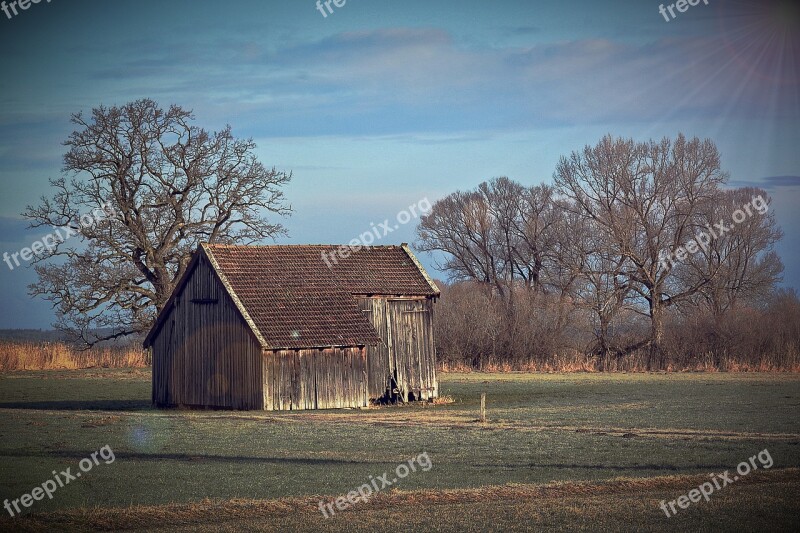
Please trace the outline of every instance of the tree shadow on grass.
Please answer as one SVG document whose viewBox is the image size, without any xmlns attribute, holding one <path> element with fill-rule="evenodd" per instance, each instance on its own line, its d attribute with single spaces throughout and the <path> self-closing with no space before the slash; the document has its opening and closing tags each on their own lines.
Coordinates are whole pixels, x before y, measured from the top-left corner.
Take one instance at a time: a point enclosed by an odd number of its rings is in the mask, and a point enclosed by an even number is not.
<svg viewBox="0 0 800 533">
<path fill-rule="evenodd" d="M 194 463 L 292 464 L 297 465 L 385 465 L 392 468 L 392 464 L 377 460 L 363 460 L 322 458 L 254 456 L 185 453 L 158 451 L 146 452 L 118 450 L 115 454 L 116 459 L 144 461 L 172 461 Z M 689 464 L 685 465 L 663 464 L 633 464 L 629 465 L 560 463 L 522 463 L 498 465 L 481 464 L 461 465 L 476 468 L 497 467 L 505 469 L 529 469 L 538 468 L 558 470 L 591 470 L 620 472 L 635 471 L 689 473 L 695 471 L 711 471 L 730 468 L 722 464 Z M 69 459 L 81 459 L 87 456 L 87 450 L 65 450 L 0 450 L 0 457 L 55 457 Z"/>
<path fill-rule="evenodd" d="M 267 457 L 232 455 L 179 453 L 169 452 L 150 452 L 118 451 L 114 450 L 115 460 L 156 461 L 163 461 L 197 463 L 221 463 L 295 465 L 354 465 L 363 464 L 386 465 L 389 463 L 379 461 L 320 458 L 288 457 Z M 70 459 L 79 460 L 87 457 L 87 450 L 74 450 L 0 450 L 0 457 L 5 457 L 22 458 L 20 457 Z"/>
<path fill-rule="evenodd" d="M 103 411 L 130 411 L 153 410 L 150 400 L 55 400 L 57 401 L 0 402 L 0 409 L 19 409 L 42 410 L 69 411 L 94 410 Z"/>
</svg>

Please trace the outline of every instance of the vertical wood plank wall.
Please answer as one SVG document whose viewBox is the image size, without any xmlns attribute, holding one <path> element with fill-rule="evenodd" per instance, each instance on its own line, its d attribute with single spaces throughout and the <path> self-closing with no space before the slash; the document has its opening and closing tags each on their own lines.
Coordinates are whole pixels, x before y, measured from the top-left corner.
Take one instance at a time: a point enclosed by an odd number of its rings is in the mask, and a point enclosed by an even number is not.
<svg viewBox="0 0 800 533">
<path fill-rule="evenodd" d="M 157 406 L 187 406 L 238 409 L 263 409 L 262 370 L 262 349 L 205 259 L 201 257 L 180 295 L 176 296 L 173 309 L 152 342 L 153 360 L 153 403 Z"/>
<path fill-rule="evenodd" d="M 423 298 L 391 299 L 384 297 L 361 297 L 359 301 L 362 311 L 369 313 L 369 319 L 383 341 L 381 345 L 367 348 L 368 387 L 370 399 L 376 399 L 385 395 L 390 376 L 394 376 L 404 400 L 408 401 L 411 392 L 417 400 L 426 400 L 438 397 L 438 386 L 435 367 L 435 351 L 432 322 L 433 304 L 432 300 Z"/>
<path fill-rule="evenodd" d="M 409 400 L 409 394 L 413 393 L 415 400 L 426 400 L 436 398 L 438 393 L 435 369 L 435 351 L 432 324 L 432 304 L 430 300 L 388 300 L 388 318 L 391 342 L 390 357 L 396 369 L 398 385 L 405 401 Z"/>
<path fill-rule="evenodd" d="M 264 351 L 264 409 L 269 410 L 293 410 L 347 408 L 363 407 L 368 405 L 366 352 L 364 348 L 340 348 Z"/>
<path fill-rule="evenodd" d="M 368 395 L 370 399 L 375 400 L 384 397 L 387 393 L 393 370 L 390 365 L 389 349 L 388 345 L 389 339 L 388 327 L 387 300 L 383 298 L 373 298 L 366 297 L 358 299 L 360 307 L 367 316 L 383 342 L 376 346 L 370 346 L 366 348 L 367 354 Z"/>
</svg>

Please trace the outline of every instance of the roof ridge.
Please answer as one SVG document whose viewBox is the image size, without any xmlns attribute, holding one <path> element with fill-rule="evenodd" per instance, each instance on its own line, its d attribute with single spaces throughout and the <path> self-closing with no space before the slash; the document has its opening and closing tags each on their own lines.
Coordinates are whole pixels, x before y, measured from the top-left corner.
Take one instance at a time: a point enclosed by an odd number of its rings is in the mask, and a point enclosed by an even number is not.
<svg viewBox="0 0 800 533">
<path fill-rule="evenodd" d="M 329 244 L 261 244 L 245 245 L 214 243 L 201 243 L 201 246 L 223 248 L 249 249 L 264 248 L 270 248 L 289 247 L 300 248 L 305 247 L 309 248 L 318 247 L 332 247 L 336 248 L 345 247 L 357 248 L 348 244 L 337 244 L 333 243 Z M 402 248 L 402 243 L 400 244 L 374 245 L 361 245 L 357 246 L 358 249 L 369 248 Z"/>
</svg>

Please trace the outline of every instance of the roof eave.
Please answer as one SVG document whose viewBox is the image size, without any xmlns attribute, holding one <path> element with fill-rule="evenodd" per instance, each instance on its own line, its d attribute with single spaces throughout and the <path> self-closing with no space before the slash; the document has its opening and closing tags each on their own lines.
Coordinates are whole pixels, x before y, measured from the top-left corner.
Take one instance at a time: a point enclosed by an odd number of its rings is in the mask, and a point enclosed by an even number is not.
<svg viewBox="0 0 800 533">
<path fill-rule="evenodd" d="M 343 344 L 334 345 L 326 344 L 313 345 L 293 346 L 275 346 L 264 348 L 264 350 L 271 351 L 298 350 L 332 349 L 357 348 L 362 348 L 376 346 L 380 343 L 374 342 L 367 342 L 365 343 Z"/>
<path fill-rule="evenodd" d="M 409 257 L 415 265 L 437 297 L 441 296 L 441 291 L 433 280 L 428 274 L 422 265 L 411 250 L 407 243 L 402 243 L 401 247 Z"/>
<path fill-rule="evenodd" d="M 271 349 L 267 342 L 240 299 L 236 294 L 233 288 L 223 270 L 220 266 L 213 254 L 210 245 L 205 243 L 201 243 L 200 247 L 208 259 L 219 280 L 232 300 L 245 321 L 253 333 L 263 349 Z"/>
</svg>

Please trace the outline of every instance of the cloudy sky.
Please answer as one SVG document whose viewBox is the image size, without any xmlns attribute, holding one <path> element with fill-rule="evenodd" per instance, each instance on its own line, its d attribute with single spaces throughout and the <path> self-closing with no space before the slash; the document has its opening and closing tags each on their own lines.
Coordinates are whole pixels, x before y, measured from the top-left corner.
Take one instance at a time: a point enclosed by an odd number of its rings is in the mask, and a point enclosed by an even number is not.
<svg viewBox="0 0 800 533">
<path fill-rule="evenodd" d="M 48 191 L 48 179 L 58 175 L 73 112 L 150 97 L 165 105 L 174 103 L 193 110 L 199 125 L 215 131 L 230 123 L 236 136 L 255 138 L 262 162 L 295 173 L 286 193 L 296 213 L 284 223 L 290 232 L 287 243 L 345 242 L 422 199 L 436 200 L 455 190 L 473 188 L 482 181 L 504 175 L 527 184 L 550 182 L 559 157 L 597 142 L 605 133 L 644 140 L 683 133 L 716 141 L 732 186 L 759 185 L 774 197 L 773 207 L 786 235 L 779 250 L 786 265 L 785 285 L 800 288 L 800 59 L 800 13 L 790 0 L 704 0 L 667 22 L 656 0 L 527 1 L 409 0 L 398 2 L 351 0 L 324 18 L 313 0 L 254 1 L 44 0 L 10 18 L 0 11 L 0 253 L 18 251 L 43 233 L 28 230 L 19 213 Z M 34 279 L 30 269 L 10 270 L 0 262 L 4 304 L 0 309 L 0 328 L 46 328 L 53 320 L 47 303 L 28 298 L 24 287 Z M 385 244 L 414 240 L 413 222 L 386 237 Z"/>
</svg>

